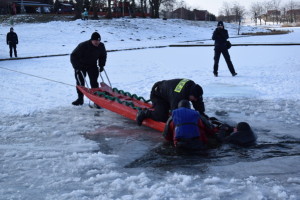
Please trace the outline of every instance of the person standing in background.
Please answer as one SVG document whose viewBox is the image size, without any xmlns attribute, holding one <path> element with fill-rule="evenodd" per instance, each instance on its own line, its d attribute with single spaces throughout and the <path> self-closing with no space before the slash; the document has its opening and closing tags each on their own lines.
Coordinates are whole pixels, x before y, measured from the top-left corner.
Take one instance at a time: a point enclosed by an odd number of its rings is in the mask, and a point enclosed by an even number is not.
<svg viewBox="0 0 300 200">
<path fill-rule="evenodd" d="M 218 69 L 219 61 L 221 53 L 223 55 L 228 67 L 230 72 L 231 72 L 232 76 L 236 76 L 237 74 L 235 71 L 234 67 L 230 58 L 230 57 L 226 43 L 228 38 L 229 38 L 228 32 L 224 27 L 224 23 L 221 21 L 219 21 L 217 25 L 217 27 L 213 33 L 212 40 L 216 41 L 215 42 L 214 47 L 215 45 L 214 52 L 215 50 L 214 59 L 214 70 L 213 72 L 215 77 L 219 76 L 218 75 Z"/>
<path fill-rule="evenodd" d="M 10 54 L 11 59 L 12 57 L 12 50 L 14 50 L 14 54 L 16 58 L 17 56 L 17 52 L 16 47 L 18 43 L 18 37 L 16 33 L 15 34 L 14 30 L 12 26 L 10 29 L 10 31 L 11 32 L 7 33 L 7 37 L 6 39 L 7 45 L 9 45 L 10 52 L 9 52 Z"/>
</svg>

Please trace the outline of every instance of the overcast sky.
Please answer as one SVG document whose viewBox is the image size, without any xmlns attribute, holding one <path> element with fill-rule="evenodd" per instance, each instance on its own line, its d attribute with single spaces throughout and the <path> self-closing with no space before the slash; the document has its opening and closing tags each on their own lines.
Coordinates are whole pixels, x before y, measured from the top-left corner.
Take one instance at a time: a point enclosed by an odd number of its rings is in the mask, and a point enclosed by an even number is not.
<svg viewBox="0 0 300 200">
<path fill-rule="evenodd" d="M 219 12 L 223 5 L 223 2 L 225 2 L 225 0 L 205 0 L 207 1 L 201 0 L 184 0 L 187 6 L 193 9 L 198 9 L 207 10 L 211 13 L 217 15 L 219 14 Z M 226 2 L 230 3 L 237 2 L 246 8 L 246 10 L 249 10 L 250 6 L 253 2 L 264 2 L 268 0 L 244 0 L 240 1 L 234 0 L 226 0 Z M 280 5 L 282 6 L 288 2 L 290 1 L 288 0 L 280 0 L 281 4 Z M 300 0 L 293 0 L 296 2 L 300 2 Z"/>
</svg>

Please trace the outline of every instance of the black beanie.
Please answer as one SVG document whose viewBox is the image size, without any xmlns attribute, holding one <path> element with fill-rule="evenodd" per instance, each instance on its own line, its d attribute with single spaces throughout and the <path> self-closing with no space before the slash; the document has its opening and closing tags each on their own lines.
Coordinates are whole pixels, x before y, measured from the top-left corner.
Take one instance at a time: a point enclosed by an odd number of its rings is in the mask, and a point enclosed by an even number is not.
<svg viewBox="0 0 300 200">
<path fill-rule="evenodd" d="M 91 36 L 91 40 L 97 40 L 101 41 L 101 37 L 99 33 L 98 32 L 94 32 Z"/>
<path fill-rule="evenodd" d="M 223 26 L 224 28 L 224 24 L 223 21 L 219 21 L 217 25 L 218 26 Z"/>
<path fill-rule="evenodd" d="M 251 130 L 250 125 L 248 123 L 244 122 L 239 122 L 237 125 L 237 130 L 240 131 L 247 131 Z"/>
<path fill-rule="evenodd" d="M 203 91 L 201 87 L 202 86 L 197 85 L 199 84 L 194 84 L 191 88 L 190 95 L 192 95 L 197 98 L 201 97 L 203 95 Z"/>
</svg>

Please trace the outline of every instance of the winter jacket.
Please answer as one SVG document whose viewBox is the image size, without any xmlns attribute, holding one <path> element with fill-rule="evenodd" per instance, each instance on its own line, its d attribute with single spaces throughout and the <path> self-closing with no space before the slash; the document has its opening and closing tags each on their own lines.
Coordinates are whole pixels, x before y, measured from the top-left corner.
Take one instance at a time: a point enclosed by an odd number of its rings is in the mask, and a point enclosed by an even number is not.
<svg viewBox="0 0 300 200">
<path fill-rule="evenodd" d="M 179 92 L 176 92 L 175 89 L 176 87 L 182 79 L 171 79 L 173 80 L 168 80 L 160 81 L 154 84 L 153 88 L 152 86 L 151 97 L 150 96 L 151 100 L 153 97 L 160 98 L 169 103 L 171 111 L 179 107 L 178 106 L 179 101 L 183 100 L 184 99 L 189 100 L 189 96 L 191 95 L 191 88 L 196 84 L 194 81 L 190 80 L 187 81 Z M 205 112 L 205 109 L 203 101 L 202 95 L 196 100 L 198 101 L 192 101 L 192 104 L 195 109 L 196 110 L 200 112 L 201 114 Z"/>
<path fill-rule="evenodd" d="M 11 32 L 7 33 L 7 38 L 6 42 L 7 40 L 7 45 L 12 44 L 10 45 L 18 44 L 18 37 L 16 33 L 14 32 Z"/>
<path fill-rule="evenodd" d="M 222 50 L 222 49 L 226 49 L 226 42 L 229 37 L 228 32 L 226 29 L 216 28 L 214 32 L 213 33 L 212 39 L 215 40 L 215 49 Z"/>
<path fill-rule="evenodd" d="M 70 58 L 74 69 L 86 69 L 90 68 L 97 67 L 97 60 L 98 62 L 99 67 L 104 67 L 106 63 L 107 53 L 104 44 L 100 42 L 99 46 L 97 47 L 96 47 L 92 44 L 91 40 L 89 40 L 79 44 L 73 51 Z"/>
</svg>

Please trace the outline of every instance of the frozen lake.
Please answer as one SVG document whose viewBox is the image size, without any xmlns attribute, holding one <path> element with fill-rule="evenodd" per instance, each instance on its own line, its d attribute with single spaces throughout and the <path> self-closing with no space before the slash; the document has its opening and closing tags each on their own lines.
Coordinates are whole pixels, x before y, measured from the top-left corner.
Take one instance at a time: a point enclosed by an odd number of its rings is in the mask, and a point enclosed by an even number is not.
<svg viewBox="0 0 300 200">
<path fill-rule="evenodd" d="M 299 129 L 300 125 L 300 69 L 299 46 L 255 46 L 245 47 L 230 48 L 230 55 L 239 76 L 231 77 L 222 57 L 220 64 L 219 77 L 214 77 L 212 72 L 213 60 L 213 47 L 167 48 L 113 52 L 109 53 L 106 70 L 114 87 L 148 98 L 152 86 L 156 81 L 180 77 L 192 79 L 203 87 L 206 113 L 232 124 L 242 121 L 247 121 L 258 135 L 258 144 L 250 148 L 240 148 L 227 145 L 193 155 L 178 155 L 163 139 L 160 133 L 146 127 L 138 127 L 136 123 L 103 109 L 104 110 L 89 109 L 87 99 L 82 107 L 75 107 L 70 104 L 76 97 L 73 72 L 68 56 L 22 60 L 0 61 L 0 97 L 1 101 L 0 136 L 0 199 L 56 199 L 63 200 L 76 199 L 80 200 L 97 199 L 149 199 L 153 200 L 170 199 L 204 199 L 209 200 L 230 199 L 265 200 L 269 199 L 288 200 L 300 200 L 300 145 Z M 277 42 L 299 40 L 299 28 L 287 36 L 265 36 L 258 39 Z M 36 41 L 37 48 L 26 50 L 26 56 L 35 55 L 42 46 Z M 50 54 L 56 50 L 49 44 L 45 44 L 45 52 Z M 67 29 L 74 28 L 58 23 L 58 29 Z M 243 39 L 236 39 L 236 42 L 247 42 L 252 40 L 248 37 Z M 25 30 L 26 25 L 20 25 L 20 29 Z M 65 37 L 64 42 L 68 40 L 66 33 L 62 32 Z M 44 24 L 44 32 L 50 24 Z M 194 39 L 190 34 L 186 40 Z M 85 30 L 91 31 L 90 24 Z M 66 53 L 62 49 L 57 53 Z M 49 41 L 54 38 L 49 34 Z"/>
</svg>

